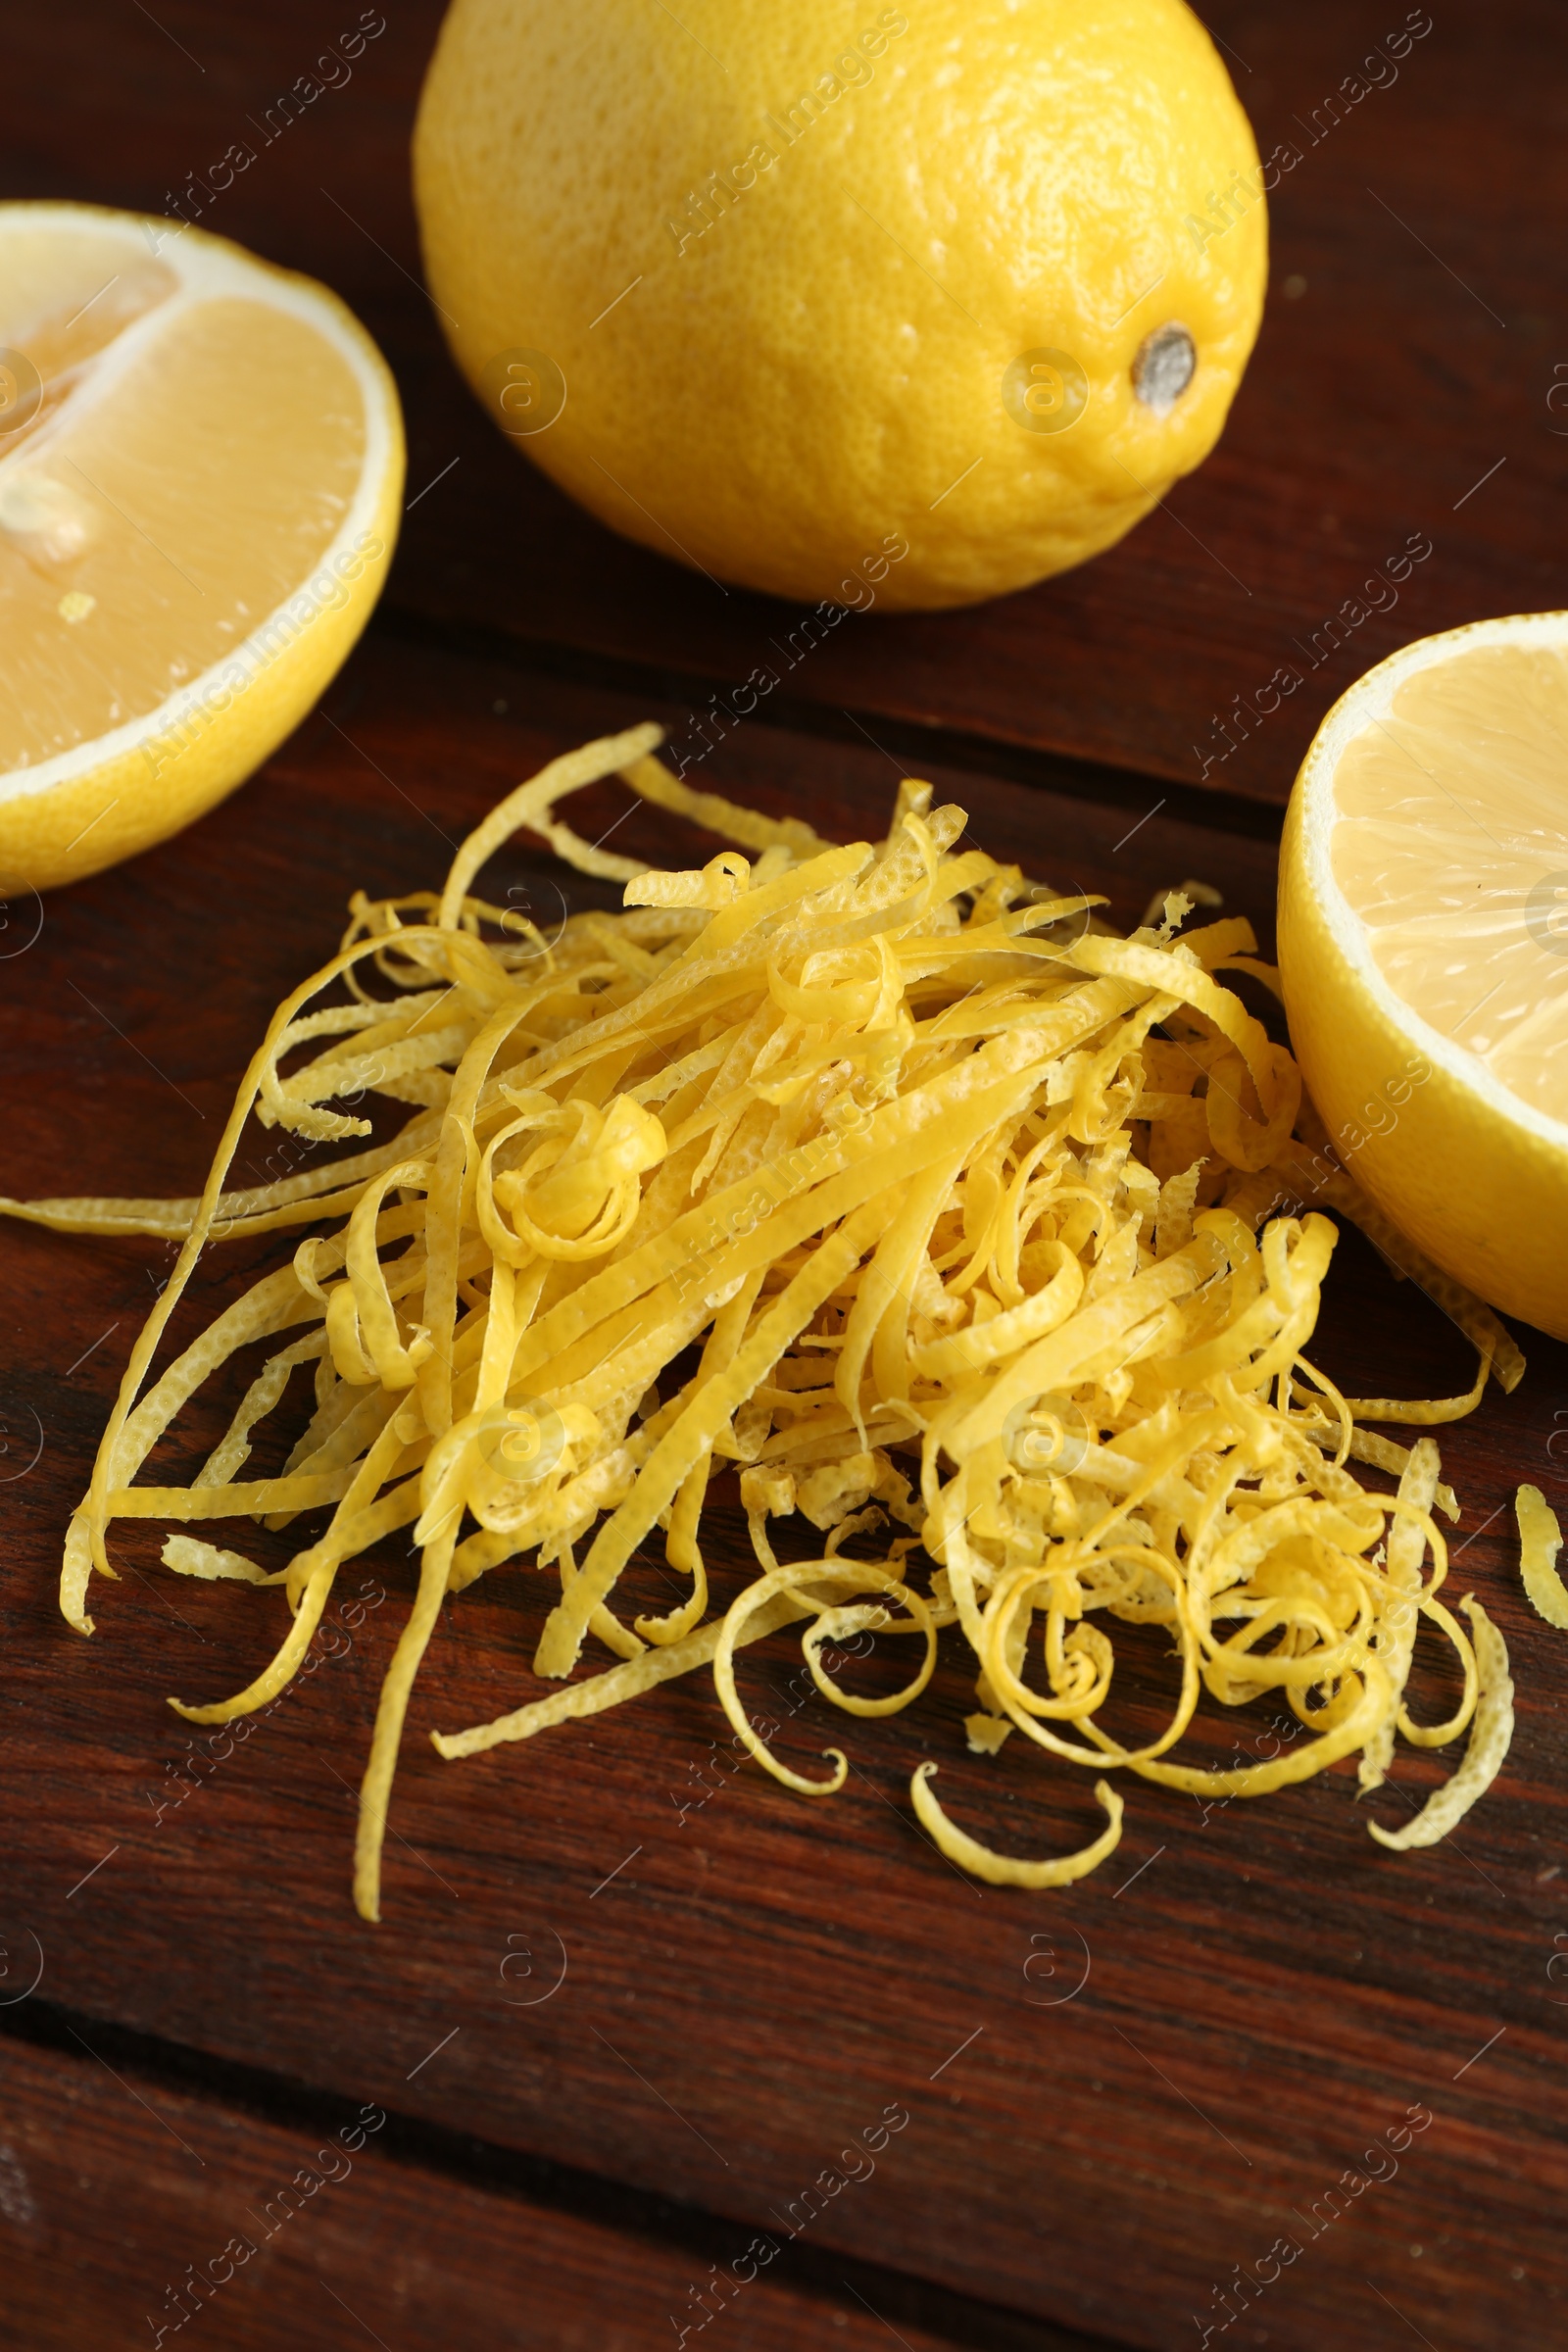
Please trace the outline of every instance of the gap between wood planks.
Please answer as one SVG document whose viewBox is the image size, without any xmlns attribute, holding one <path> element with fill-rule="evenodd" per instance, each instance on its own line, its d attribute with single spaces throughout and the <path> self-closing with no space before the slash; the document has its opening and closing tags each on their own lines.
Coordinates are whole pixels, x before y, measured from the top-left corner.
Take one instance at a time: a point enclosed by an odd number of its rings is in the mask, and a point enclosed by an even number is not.
<svg viewBox="0 0 1568 2352">
<path fill-rule="evenodd" d="M 854 712 L 777 693 L 760 702 L 744 723 L 878 751 L 917 772 L 923 764 L 971 772 L 1095 805 L 1151 814 L 1151 796 L 1163 797 L 1160 814 L 1172 821 L 1243 838 L 1279 843 L 1286 806 L 1140 769 L 1126 769 L 956 729 L 922 725 L 866 709 Z M 608 690 L 662 705 L 684 700 L 697 705 L 729 682 L 716 674 L 681 670 L 459 622 L 447 622 L 384 602 L 371 618 L 366 641 L 407 645 L 479 661 L 566 684 Z"/>
<path fill-rule="evenodd" d="M 746 2232 L 767 2226 L 759 2216 L 738 2212 L 732 2216 L 680 2202 L 547 2157 L 525 2152 L 385 2107 L 387 2121 L 375 2143 L 380 2154 L 405 2167 L 452 2179 L 493 2195 L 566 2213 L 665 2248 L 682 2247 L 699 2264 L 727 2261 Z M 93 2051 L 154 2094 L 160 2087 L 188 2099 L 211 2101 L 276 2128 L 321 2136 L 336 2129 L 347 2094 L 206 2051 L 34 1996 L 14 2011 L 0 2011 L 0 2052 L 9 2039 L 91 2069 L 74 2026 L 78 2021 Z M 951 2343 L 956 2352 L 1129 2352 L 1119 2340 L 1093 2337 L 1023 2313 L 976 2301 L 930 2280 L 823 2246 L 785 2245 L 777 2278 L 840 2310 L 845 2286 L 868 2303 L 892 2329 L 910 2325 Z"/>
</svg>

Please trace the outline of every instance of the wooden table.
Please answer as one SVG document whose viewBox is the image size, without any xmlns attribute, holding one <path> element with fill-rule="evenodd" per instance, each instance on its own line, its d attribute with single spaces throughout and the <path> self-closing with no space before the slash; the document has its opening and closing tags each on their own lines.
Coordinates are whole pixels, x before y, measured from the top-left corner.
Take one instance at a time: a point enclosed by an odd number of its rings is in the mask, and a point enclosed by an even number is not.
<svg viewBox="0 0 1568 2352">
<path fill-rule="evenodd" d="M 226 1691 L 264 1650 L 243 1594 L 152 1578 L 133 1539 L 89 1644 L 61 1625 L 52 1576 L 127 1346 L 169 1261 L 152 1244 L 96 1246 L 10 1229 L 3 1234 L 0 1646 L 0 2336 L 28 2349 L 155 2340 L 191 2267 L 256 2245 L 192 2325 L 234 2345 L 657 2347 L 707 2331 L 715 2348 L 1177 2345 L 1548 2347 L 1563 2340 L 1568 2153 L 1564 1711 L 1568 1648 L 1521 1600 L 1506 1506 L 1521 1476 L 1562 1504 L 1568 1356 L 1528 1333 L 1529 1377 L 1445 1442 L 1464 1509 L 1456 1582 L 1482 1592 L 1513 1646 L 1522 1713 L 1507 1770 L 1454 1843 L 1399 1858 L 1374 1848 L 1345 1771 L 1258 1805 L 1213 1808 L 1140 1787 L 1114 1862 L 1072 1890 L 1035 1897 L 970 1886 L 918 1834 L 905 1792 L 919 1756 L 942 1755 L 980 1835 L 1058 1851 L 1093 1835 L 1088 1787 L 1014 1757 L 990 1774 L 954 1746 L 966 1685 L 955 1666 L 924 1709 L 857 1734 L 852 1786 L 825 1813 L 713 1760 L 716 1709 L 698 1677 L 612 1720 L 451 1769 L 411 1737 L 400 1777 L 380 1930 L 349 1909 L 350 1792 L 412 1575 L 400 1546 L 374 1556 L 351 1643 L 181 1804 L 168 1802 L 184 1743 L 163 1696 Z M 708 763 L 720 787 L 846 835 L 879 821 L 901 769 L 933 774 L 983 842 L 1137 915 L 1154 886 L 1200 875 L 1267 930 L 1279 811 L 1312 725 L 1348 679 L 1405 638 L 1486 613 L 1568 603 L 1560 514 L 1565 93 L 1559 11 L 1539 0 L 1442 9 L 1397 74 L 1313 137 L 1314 113 L 1399 14 L 1223 1 L 1210 12 L 1264 149 L 1292 137 L 1302 153 L 1273 201 L 1274 269 L 1261 342 L 1218 453 L 1118 550 L 1031 593 L 957 615 L 848 621 Z M 215 210 L 210 224 L 340 288 L 389 351 L 410 415 L 412 505 L 392 584 L 366 641 L 321 707 L 248 788 L 175 844 L 48 902 L 37 940 L 0 966 L 0 1191 L 192 1189 L 265 1013 L 336 936 L 348 891 L 423 885 L 487 804 L 555 750 L 647 714 L 678 727 L 793 617 L 614 541 L 493 437 L 446 360 L 417 286 L 406 141 L 439 10 L 416 0 Z M 294 0 L 245 14 L 84 0 L 71 11 L 7 11 L 2 192 L 158 208 L 308 66 L 330 22 Z M 1464 1348 L 1434 1307 L 1348 1236 L 1331 1281 L 1321 1352 L 1339 1378 L 1442 1393 L 1469 1378 Z M 524 1579 L 496 1577 L 463 1599 L 431 1649 L 416 1725 L 479 1721 L 524 1693 L 536 1613 Z M 1305 648 L 1409 533 L 1433 542 L 1398 603 L 1314 665 Z M 1291 660 L 1307 683 L 1221 760 L 1216 722 Z M 892 2111 L 875 2168 L 802 2222 L 807 2188 Z M 1303 2249 L 1241 2309 L 1225 2293 L 1289 2234 Z M 514 846 L 509 878 L 548 908 L 564 878 Z M 1396 2160 L 1369 2156 L 1413 2109 L 1419 2127 Z M 621 838 L 664 855 L 671 836 L 638 815 Z M 759 1686 L 782 1685 L 791 1651 L 759 1652 Z M 1400 1765 L 1406 1801 L 1446 1765 Z"/>
</svg>

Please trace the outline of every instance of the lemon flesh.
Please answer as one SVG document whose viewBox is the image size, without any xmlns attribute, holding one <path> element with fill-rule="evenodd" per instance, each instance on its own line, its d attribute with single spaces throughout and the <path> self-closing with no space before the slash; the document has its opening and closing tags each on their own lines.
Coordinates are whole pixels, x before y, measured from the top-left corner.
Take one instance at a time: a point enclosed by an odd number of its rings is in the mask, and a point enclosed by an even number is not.
<svg viewBox="0 0 1568 2352">
<path fill-rule="evenodd" d="M 1410 646 L 1356 684 L 1326 718 L 1298 776 L 1287 821 L 1280 883 L 1280 958 L 1293 1044 L 1340 1156 L 1387 1213 L 1447 1272 L 1513 1315 L 1568 1338 L 1568 614 L 1548 613 L 1481 623 Z"/>
<path fill-rule="evenodd" d="M 325 290 L 195 230 L 84 206 L 0 205 L 0 890 L 49 887 L 110 863 L 175 831 L 249 774 L 305 712 L 364 626 L 390 560 L 403 474 L 402 422 L 386 367 L 354 318 Z"/>
<path fill-rule="evenodd" d="M 619 0 L 454 0 L 426 81 L 416 138 L 416 190 L 429 281 L 457 358 L 500 427 L 575 498 L 622 534 L 711 575 L 795 598 L 896 609 L 955 606 L 1011 590 L 1085 560 L 1122 536 L 1216 441 L 1256 333 L 1266 268 L 1265 205 L 1253 137 L 1209 36 L 1180 0 L 1112 0 L 1090 11 L 990 0 L 935 0 L 906 12 L 826 0 L 685 0 L 677 11 Z"/>
</svg>

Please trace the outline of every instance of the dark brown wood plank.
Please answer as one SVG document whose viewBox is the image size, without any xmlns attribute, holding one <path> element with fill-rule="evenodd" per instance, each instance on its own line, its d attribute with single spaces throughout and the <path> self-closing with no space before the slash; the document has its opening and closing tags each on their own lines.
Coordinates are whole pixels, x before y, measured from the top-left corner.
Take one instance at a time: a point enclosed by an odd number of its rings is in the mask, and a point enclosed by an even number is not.
<svg viewBox="0 0 1568 2352">
<path fill-rule="evenodd" d="M 1559 1996 L 1568 1646 L 1532 1617 L 1517 1589 L 1505 1505 L 1522 1474 L 1564 1500 L 1551 1446 L 1568 1398 L 1565 1351 L 1535 1340 L 1527 1384 L 1444 1441 L 1464 1508 L 1456 1581 L 1482 1592 L 1514 1648 L 1522 1723 L 1505 1775 L 1453 1845 L 1397 1858 L 1373 1847 L 1345 1772 L 1260 1803 L 1214 1809 L 1138 1787 L 1115 1862 L 1075 1888 L 1037 1898 L 970 1886 L 923 1842 L 906 1805 L 912 1766 L 934 1756 L 965 1824 L 1016 1851 L 1063 1851 L 1092 1834 L 1088 1786 L 1009 1752 L 990 1767 L 962 1751 L 968 1679 L 953 1659 L 914 1713 L 854 1730 L 851 1788 L 821 1811 L 725 1763 L 711 1689 L 694 1679 L 605 1722 L 448 1768 L 420 1735 L 481 1719 L 525 1696 L 542 1603 L 526 1574 L 492 1576 L 453 1607 L 422 1677 L 395 1801 L 384 1927 L 363 1928 L 347 1902 L 352 1803 L 377 1686 L 412 1588 L 408 1558 L 389 1546 L 350 1581 L 367 1589 L 336 1651 L 178 1804 L 169 1803 L 186 1739 L 163 1699 L 238 1688 L 275 1640 L 273 1595 L 173 1586 L 152 1569 L 159 1532 L 117 1539 L 122 1585 L 97 1589 L 92 1643 L 62 1627 L 51 1591 L 64 1525 L 165 1251 L 8 1230 L 3 1241 L 6 1575 L 0 1581 L 6 1951 L 42 1950 L 46 1995 L 88 2032 L 101 2019 L 712 2211 L 746 2233 L 787 2215 L 890 2107 L 909 2120 L 809 2224 L 809 2244 L 1132 2345 L 1168 2346 L 1223 2316 L 1215 2295 L 1286 2234 L 1302 2248 L 1239 2332 L 1289 2347 L 1402 2344 L 1412 2322 L 1439 2352 L 1556 2343 L 1568 2275 L 1559 2211 L 1568 2177 Z M 619 698 L 370 639 L 324 707 L 252 785 L 176 844 L 48 902 L 37 941 L 10 963 L 0 1017 L 0 1190 L 193 1186 L 244 1057 L 276 995 L 334 943 L 350 887 L 418 886 L 494 796 L 551 751 L 642 713 Z M 982 841 L 1075 881 L 1110 883 L 1124 920 L 1153 884 L 1206 871 L 1238 906 L 1267 913 L 1267 846 L 1090 809 L 986 777 L 941 774 Z M 1437 1312 L 1348 1241 L 1330 1282 L 1321 1357 L 1352 1386 L 1450 1392 L 1466 1352 Z M 879 822 L 895 773 L 879 753 L 747 730 L 711 780 L 847 834 Z M 548 915 L 559 876 L 514 849 L 496 875 Z M 757 1653 L 747 1684 L 785 1694 L 799 1656 L 781 1638 Z M 1158 1714 L 1163 1671 L 1154 1653 L 1127 1676 L 1133 1718 Z M 1434 2118 L 1396 2161 L 1367 2155 L 1412 2107 Z M 789 1722 L 802 1758 L 842 1730 L 813 1703 Z M 713 1546 L 726 1584 L 742 1555 L 734 1520 Z M 1405 1802 L 1444 1767 L 1416 1760 L 1397 1774 Z M 192 1313 L 241 1277 L 216 1265 Z M 619 812 L 607 786 L 590 831 Z"/>
<path fill-rule="evenodd" d="M 1083 569 L 998 604 L 936 617 L 850 616 L 806 659 L 791 660 L 792 608 L 712 585 L 593 524 L 491 432 L 450 365 L 421 297 L 407 170 L 407 133 L 439 11 L 429 0 L 394 11 L 346 82 L 268 145 L 248 127 L 311 64 L 330 24 L 299 0 L 228 18 L 178 0 L 152 19 L 114 0 L 92 0 L 72 15 L 69 110 L 57 104 L 64 27 L 45 11 L 9 27 L 10 71 L 0 97 L 0 188 L 160 208 L 238 138 L 258 146 L 255 164 L 204 209 L 204 223 L 328 279 L 358 305 L 395 362 L 410 417 L 412 513 L 390 595 L 406 611 L 680 673 L 726 697 L 761 665 L 780 677 L 776 693 L 830 715 L 847 709 L 1280 803 L 1320 713 L 1358 672 L 1410 637 L 1485 615 L 1568 603 L 1568 566 L 1555 521 L 1564 419 L 1546 407 L 1568 332 L 1556 232 L 1568 193 L 1560 121 L 1560 15 L 1550 0 L 1461 0 L 1400 61 L 1370 65 L 1353 103 L 1344 87 L 1407 12 L 1331 0 L 1309 10 L 1219 0 L 1207 11 L 1266 156 L 1288 141 L 1300 152 L 1272 198 L 1273 275 L 1261 342 L 1218 453 L 1120 547 Z M 1363 588 L 1415 533 L 1434 550 L 1398 587 Z M 1301 686 L 1260 718 L 1256 699 L 1283 666 L 1300 672 Z"/>
<path fill-rule="evenodd" d="M 837 2280 L 817 2294 L 788 2276 L 789 2252 L 733 2230 L 708 2246 L 656 2241 L 467 2178 L 434 2175 L 411 2159 L 376 2103 L 341 2097 L 281 2125 L 210 2095 L 192 2095 L 100 2050 L 68 2057 L 0 2034 L 0 2291 L 8 2341 L 31 2352 L 74 2352 L 85 2344 L 175 2342 L 189 2326 L 246 2352 L 270 2352 L 281 2343 L 326 2352 L 366 2340 L 395 2352 L 440 2352 L 480 2343 L 536 2352 L 665 2352 L 721 2320 L 730 2352 L 881 2352 L 896 2332 L 913 2352 L 939 2352 L 950 2342 L 899 2308 L 887 2318 L 875 2299 L 892 2300 L 880 2279 Z"/>
</svg>

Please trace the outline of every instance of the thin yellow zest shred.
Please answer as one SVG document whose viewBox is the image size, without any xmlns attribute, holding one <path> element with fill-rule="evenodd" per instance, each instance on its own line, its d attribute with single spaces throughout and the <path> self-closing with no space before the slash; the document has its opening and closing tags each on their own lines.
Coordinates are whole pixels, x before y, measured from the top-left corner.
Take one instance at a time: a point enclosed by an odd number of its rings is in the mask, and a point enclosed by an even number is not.
<svg viewBox="0 0 1568 2352">
<path fill-rule="evenodd" d="M 272 1577 L 244 1554 L 215 1546 L 199 1540 L 172 1535 L 166 1540 L 160 1556 L 164 1564 L 176 1572 L 208 1580 L 227 1580 L 262 1585 L 282 1580 Z"/>
<path fill-rule="evenodd" d="M 1413 1656 L 1422 1589 L 1421 1567 L 1425 1549 L 1424 1515 L 1430 1511 L 1437 1494 L 1440 1459 L 1436 1442 L 1422 1438 L 1410 1451 L 1402 1469 L 1396 1499 L 1407 1508 L 1392 1524 L 1387 1543 L 1386 1574 L 1401 1598 L 1389 1609 L 1381 1642 L 1396 1699 L 1401 1702 Z M 1384 1783 L 1393 1755 L 1396 1716 L 1386 1715 L 1364 1746 L 1357 1772 L 1361 1789 L 1372 1790 Z"/>
<path fill-rule="evenodd" d="M 1449 1780 L 1441 1787 L 1414 1817 L 1396 1831 L 1388 1832 L 1375 1822 L 1368 1825 L 1371 1836 L 1385 1846 L 1399 1851 L 1436 1844 L 1492 1786 L 1507 1753 L 1514 1730 L 1514 1686 L 1510 1678 L 1508 1653 L 1501 1636 L 1481 1605 L 1468 1595 L 1461 1604 L 1471 1621 L 1479 1674 L 1479 1693 L 1464 1758 Z"/>
<path fill-rule="evenodd" d="M 944 1629 L 960 1628 L 976 1673 L 967 1747 L 996 1756 L 1014 1732 L 1065 1762 L 1216 1796 L 1265 1794 L 1358 1753 L 1363 1788 L 1386 1779 L 1396 1734 L 1432 1746 L 1474 1727 L 1460 1772 L 1393 1844 L 1424 1842 L 1478 1795 L 1506 1747 L 1506 1658 L 1490 1621 L 1468 1601 L 1475 1644 L 1438 1597 L 1447 1558 L 1432 1510 L 1458 1516 L 1430 1437 L 1406 1448 L 1363 1423 L 1447 1421 L 1524 1367 L 1498 1320 L 1413 1254 L 1328 1156 L 1294 1061 L 1218 975 L 1272 981 L 1246 921 L 1220 917 L 1183 934 L 1199 887 L 1162 894 L 1133 936 L 961 842 L 966 815 L 906 780 L 884 840 L 842 845 L 683 785 L 653 757 L 659 730 L 642 726 L 566 755 L 515 789 L 461 847 L 441 890 L 353 901 L 340 952 L 282 1004 L 251 1064 L 200 1197 L 0 1202 L 0 1211 L 68 1230 L 177 1238 L 175 1270 L 134 1347 L 62 1566 L 61 1608 L 79 1632 L 116 1519 L 315 1521 L 281 1572 L 177 1532 L 162 1555 L 175 1573 L 286 1587 L 277 1652 L 235 1696 L 177 1710 L 216 1723 L 272 1700 L 300 1668 L 342 1566 L 396 1528 L 414 1526 L 418 1588 L 383 1686 L 362 1792 L 354 1900 L 374 1920 L 396 1760 L 420 1663 L 449 1597 L 511 1564 L 544 1580 L 534 1673 L 557 1685 L 487 1724 L 430 1737 L 446 1759 L 531 1738 L 708 1666 L 739 1745 L 792 1791 L 830 1795 L 850 1771 L 796 1772 L 739 1695 L 738 1650 L 793 1625 L 815 1690 L 851 1717 L 898 1712 L 926 1690 Z M 1481 1371 L 1463 1398 L 1349 1399 L 1306 1359 L 1338 1230 L 1322 1207 L 1353 1217 L 1475 1340 Z M 616 773 L 644 800 L 739 845 L 679 872 L 590 847 L 557 813 L 570 791 Z M 589 873 L 626 881 L 623 910 L 566 915 L 553 936 L 473 893 L 481 867 L 519 826 Z M 1123 1799 L 1097 1777 L 1108 1829 L 1076 1855 L 1017 1861 L 959 1831 L 936 1800 L 927 1764 L 910 1785 L 914 1812 L 947 1858 L 995 1885 L 1064 1886 L 1115 1849 Z M 162 1341 L 208 1244 L 308 1227 L 285 1259 L 159 1370 Z M 190 1485 L 146 1483 L 148 1457 L 196 1394 L 247 1348 L 262 1348 L 222 1436 Z M 1286 1705 L 1301 1733 L 1269 1759 L 1219 1767 L 1183 1753 L 1200 1706 Z M 1164 1725 L 1128 1746 L 1101 1724 L 1124 1643 L 1155 1628 L 1171 1661 Z M 250 1117 L 311 1142 L 359 1148 L 270 1185 L 231 1188 L 228 1174 Z M 759 1574 L 715 1600 L 704 1549 L 705 1516 L 735 1470 Z M 1466 1690 L 1447 1723 L 1420 1726 L 1404 1703 L 1419 1622 L 1453 1644 Z M 853 1693 L 831 1671 L 838 1644 L 913 1634 L 920 1662 L 891 1694 Z M 1519 1496 L 1527 1588 L 1568 1615 L 1538 1494 Z M 661 1535 L 675 1595 L 661 1615 L 636 1614 L 621 1580 Z M 242 1475 L 288 1407 L 293 1446 L 270 1475 Z M 399 1106 L 400 1131 L 378 1141 L 365 1098 Z M 1362 1487 L 1351 1461 L 1399 1478 L 1396 1496 Z M 779 1558 L 793 1520 L 810 1556 Z"/>
<path fill-rule="evenodd" d="M 1568 1594 L 1556 1566 L 1562 1540 L 1559 1522 L 1539 1489 L 1527 1484 L 1519 1487 L 1515 1506 L 1521 1545 L 1520 1566 L 1525 1592 L 1540 1616 L 1555 1627 L 1568 1630 Z"/>
<path fill-rule="evenodd" d="M 1073 1854 L 1035 1862 L 1004 1856 L 984 1845 L 956 1827 L 942 1809 L 929 1785 L 939 1768 L 929 1761 L 917 1767 L 911 1779 L 910 1795 L 916 1815 L 943 1854 L 988 1884 L 1037 1888 L 1068 1885 L 1090 1873 L 1116 1848 L 1120 1840 L 1125 1800 L 1103 1778 L 1096 1782 L 1093 1793 L 1109 1817 L 1107 1829 L 1093 1842 Z"/>
</svg>

